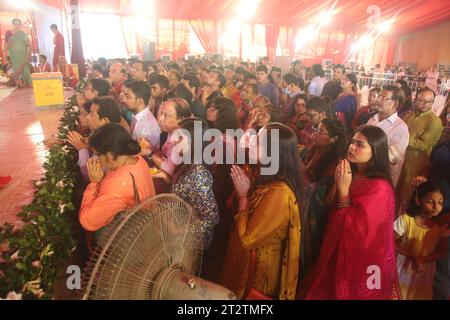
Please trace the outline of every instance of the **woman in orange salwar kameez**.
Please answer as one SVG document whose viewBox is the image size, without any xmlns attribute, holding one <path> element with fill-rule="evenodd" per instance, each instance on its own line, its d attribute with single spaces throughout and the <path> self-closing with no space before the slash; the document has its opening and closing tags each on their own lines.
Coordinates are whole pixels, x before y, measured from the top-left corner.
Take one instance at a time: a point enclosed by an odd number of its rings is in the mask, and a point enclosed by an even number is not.
<svg viewBox="0 0 450 320">
<path fill-rule="evenodd" d="M 96 231 L 108 225 L 119 212 L 129 209 L 136 205 L 139 200 L 155 195 L 154 185 L 147 164 L 144 159 L 137 155 L 140 151 L 139 145 L 121 125 L 111 123 L 103 126 L 95 131 L 89 139 L 90 144 L 97 156 L 90 159 L 87 166 L 90 183 L 84 193 L 79 215 L 80 222 L 84 229 L 90 231 Z M 108 172 L 104 174 L 101 167 L 108 167 Z"/>
</svg>

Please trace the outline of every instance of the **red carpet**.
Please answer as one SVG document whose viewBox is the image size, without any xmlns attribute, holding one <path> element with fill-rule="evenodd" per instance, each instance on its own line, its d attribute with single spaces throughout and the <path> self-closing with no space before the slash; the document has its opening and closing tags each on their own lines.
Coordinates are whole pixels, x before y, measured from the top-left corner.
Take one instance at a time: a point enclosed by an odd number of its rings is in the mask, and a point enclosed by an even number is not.
<svg viewBox="0 0 450 320">
<path fill-rule="evenodd" d="M 30 203 L 33 197 L 33 191 L 32 180 L 37 179 L 41 176 L 43 171 L 42 166 L 45 157 L 46 149 L 42 143 L 44 136 L 40 121 L 34 106 L 34 98 L 32 89 L 16 89 L 8 96 L 0 102 L 0 176 L 12 176 L 11 182 L 4 187 L 0 188 L 0 225 L 6 222 L 10 222 L 16 224 L 20 228 L 20 223 L 16 217 L 22 206 Z M 58 121 L 52 121 L 52 132 L 56 132 Z M 53 110 L 51 111 L 45 111 L 59 116 L 63 110 Z"/>
</svg>

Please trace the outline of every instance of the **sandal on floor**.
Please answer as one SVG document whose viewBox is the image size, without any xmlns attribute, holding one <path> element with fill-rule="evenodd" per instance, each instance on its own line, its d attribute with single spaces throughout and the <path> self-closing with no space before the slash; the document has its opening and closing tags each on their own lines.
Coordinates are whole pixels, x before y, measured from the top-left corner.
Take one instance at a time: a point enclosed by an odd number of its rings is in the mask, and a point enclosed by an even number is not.
<svg viewBox="0 0 450 320">
<path fill-rule="evenodd" d="M 10 176 L 1 176 L 0 179 L 0 187 L 3 187 L 9 184 L 9 183 L 12 179 L 12 177 Z"/>
</svg>

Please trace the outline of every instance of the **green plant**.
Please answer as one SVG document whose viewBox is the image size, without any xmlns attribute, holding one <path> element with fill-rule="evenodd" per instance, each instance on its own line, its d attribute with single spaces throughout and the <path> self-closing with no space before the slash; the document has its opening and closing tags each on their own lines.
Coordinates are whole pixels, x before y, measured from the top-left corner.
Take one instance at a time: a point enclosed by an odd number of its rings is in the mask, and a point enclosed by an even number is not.
<svg viewBox="0 0 450 320">
<path fill-rule="evenodd" d="M 0 253 L 0 257 L 3 261 L 0 265 L 0 297 L 11 297 L 27 299 L 51 299 L 56 278 L 58 267 L 69 260 L 76 246 L 73 234 L 72 217 L 76 213 L 72 198 L 78 172 L 74 150 L 66 145 L 55 145 L 48 151 L 44 165 L 45 175 L 38 181 L 34 181 L 35 189 L 34 199 L 31 204 L 22 208 L 22 211 L 17 215 L 26 223 L 22 229 L 15 229 L 13 225 L 7 224 L 0 227 L 0 243 L 5 247 Z M 76 97 L 74 94 L 70 100 L 66 100 L 64 114 L 60 120 L 58 138 L 65 139 L 68 132 L 77 129 L 79 114 L 79 109 L 76 103 Z M 81 90 L 86 82 L 80 81 L 77 91 Z"/>
</svg>

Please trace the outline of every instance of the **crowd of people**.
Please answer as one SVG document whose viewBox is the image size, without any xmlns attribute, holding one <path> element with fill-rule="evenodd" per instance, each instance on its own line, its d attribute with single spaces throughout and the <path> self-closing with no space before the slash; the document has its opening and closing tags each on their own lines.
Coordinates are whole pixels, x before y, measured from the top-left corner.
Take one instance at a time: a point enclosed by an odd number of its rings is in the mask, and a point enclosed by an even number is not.
<svg viewBox="0 0 450 320">
<path fill-rule="evenodd" d="M 436 92 L 424 85 L 413 98 L 406 82 L 371 88 L 367 105 L 362 105 L 358 95 L 356 75 L 346 72 L 344 65 L 334 65 L 332 79 L 325 83 L 321 65 L 312 66 L 312 76 L 305 76 L 305 66 L 295 62 L 291 71 L 283 74 L 277 66 L 270 67 L 268 59 L 262 59 L 260 64 L 239 63 L 223 65 L 207 58 L 169 62 L 113 59 L 101 59 L 93 67 L 83 93 L 76 94 L 81 113 L 79 130 L 69 133 L 68 142 L 79 152 L 78 165 L 87 184 L 79 213 L 80 225 L 97 240 L 119 212 L 129 209 L 144 199 L 159 193 L 175 193 L 193 207 L 201 223 L 195 232 L 203 244 L 202 277 L 227 287 L 243 299 L 267 297 L 273 299 L 447 299 L 449 292 L 448 248 L 450 199 L 450 106 L 448 102 L 440 117 L 431 111 Z M 196 123 L 200 123 L 202 130 L 217 129 L 224 147 L 223 160 L 216 154 L 212 164 L 203 160 L 179 164 L 174 161 L 174 154 L 182 144 L 184 153 L 199 148 L 189 136 L 194 134 Z M 277 142 L 279 166 L 274 174 L 261 174 L 267 166 L 261 156 Z M 238 146 L 246 149 L 247 163 L 225 162 L 226 153 L 236 154 Z M 245 134 L 239 141 L 228 133 L 240 128 Z M 279 136 L 279 141 L 263 138 L 276 130 Z M 258 141 L 256 149 L 248 146 Z M 201 151 L 207 147 L 203 141 Z"/>
<path fill-rule="evenodd" d="M 339 64 L 332 66 L 329 78 L 320 63 L 307 67 L 297 59 L 288 73 L 271 64 L 267 57 L 254 64 L 237 60 L 223 62 L 217 57 L 167 62 L 101 58 L 89 65 L 88 79 L 82 93 L 77 93 L 76 100 L 80 110 L 78 130 L 69 132 L 67 142 L 78 151 L 78 164 L 85 186 L 79 214 L 79 220 L 90 246 L 101 243 L 108 235 L 108 226 L 117 216 L 145 199 L 161 193 L 174 193 L 192 206 L 200 222 L 194 233 L 203 247 L 202 277 L 227 287 L 241 299 L 447 299 L 450 295 L 448 239 L 450 216 L 450 102 L 437 114 L 432 109 L 438 83 L 435 66 L 424 77 L 422 86 L 412 89 L 408 84 L 411 72 L 388 66 L 382 72 L 379 65 L 369 72 L 349 70 Z M 30 45 L 18 19 L 13 20 L 14 29 L 6 40 L 13 84 L 19 87 L 31 85 Z M 51 25 L 55 38 L 55 53 L 51 65 L 42 54 L 35 72 L 61 71 L 66 86 L 76 87 L 78 79 L 64 56 L 64 41 L 55 25 Z M 192 153 L 205 151 L 209 142 L 220 142 L 224 151 L 213 154 L 213 162 L 196 158 Z M 357 76 L 372 77 L 367 101 L 361 99 Z M 277 170 L 267 174 L 266 150 L 277 150 Z M 192 138 L 200 123 L 203 138 L 211 128 L 221 134 L 201 143 Z M 190 161 L 180 163 L 175 160 L 181 147 L 184 156 L 191 153 Z M 395 73 L 395 83 L 386 85 L 379 81 L 379 73 L 386 79 Z M 246 163 L 236 162 L 240 148 L 244 150 Z M 240 139 L 229 132 L 243 131 Z"/>
</svg>

